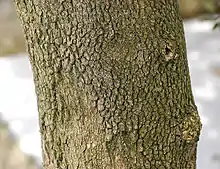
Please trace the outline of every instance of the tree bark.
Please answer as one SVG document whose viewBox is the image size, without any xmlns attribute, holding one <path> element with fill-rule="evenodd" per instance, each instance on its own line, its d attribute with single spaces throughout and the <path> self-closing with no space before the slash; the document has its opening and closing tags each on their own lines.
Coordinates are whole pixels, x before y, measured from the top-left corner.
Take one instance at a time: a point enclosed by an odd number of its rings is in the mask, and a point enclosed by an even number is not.
<svg viewBox="0 0 220 169">
<path fill-rule="evenodd" d="M 16 8 L 21 21 L 32 66 L 38 102 L 44 169 L 161 169 L 196 169 L 196 149 L 201 127 L 200 119 L 193 98 L 187 61 L 183 25 L 176 0 L 83 0 L 15 0 Z"/>
</svg>

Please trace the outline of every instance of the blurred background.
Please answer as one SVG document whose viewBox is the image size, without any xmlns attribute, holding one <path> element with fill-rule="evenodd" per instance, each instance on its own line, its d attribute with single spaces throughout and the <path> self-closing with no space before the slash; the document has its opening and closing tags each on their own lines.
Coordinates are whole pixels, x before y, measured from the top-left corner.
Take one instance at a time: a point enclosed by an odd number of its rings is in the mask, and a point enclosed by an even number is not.
<svg viewBox="0 0 220 169">
<path fill-rule="evenodd" d="M 41 169 L 41 161 L 40 136 L 39 131 L 37 107 L 32 74 L 25 47 L 23 35 L 21 29 L 12 0 L 0 0 L 0 169 Z M 194 95 L 199 111 L 203 125 L 202 133 L 198 149 L 198 169 L 220 169 L 220 78 L 220 30 L 219 26 L 220 0 L 179 0 L 180 4 L 180 11 L 184 21 L 185 34 L 187 45 L 188 59 L 190 70 Z"/>
</svg>

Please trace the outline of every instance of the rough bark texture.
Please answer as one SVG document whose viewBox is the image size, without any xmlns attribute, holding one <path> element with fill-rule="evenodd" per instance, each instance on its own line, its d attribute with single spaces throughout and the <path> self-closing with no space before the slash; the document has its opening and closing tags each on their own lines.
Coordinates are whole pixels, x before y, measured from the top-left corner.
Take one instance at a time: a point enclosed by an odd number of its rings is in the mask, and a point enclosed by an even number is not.
<svg viewBox="0 0 220 169">
<path fill-rule="evenodd" d="M 192 94 L 188 67 L 187 62 L 182 20 L 179 16 L 177 0 L 59 0 L 15 0 L 17 11 L 22 23 L 34 76 L 38 101 L 44 165 L 44 169 L 162 169 L 196 169 L 196 151 L 201 125 Z"/>
</svg>

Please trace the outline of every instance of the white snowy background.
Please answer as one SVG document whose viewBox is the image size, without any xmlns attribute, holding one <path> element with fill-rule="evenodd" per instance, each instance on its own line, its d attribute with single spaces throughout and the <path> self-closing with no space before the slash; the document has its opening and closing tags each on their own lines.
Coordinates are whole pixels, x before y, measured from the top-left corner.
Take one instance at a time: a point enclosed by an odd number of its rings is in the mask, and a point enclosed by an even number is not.
<svg viewBox="0 0 220 169">
<path fill-rule="evenodd" d="M 203 129 L 201 135 L 198 148 L 198 169 L 220 169 L 220 119 L 220 30 L 213 31 L 212 28 L 215 22 L 209 21 L 201 21 L 197 19 L 193 19 L 185 22 L 185 34 L 187 43 L 188 59 L 194 96 L 197 104 L 203 125 Z M 35 156 L 40 163 L 41 161 L 40 134 L 39 133 L 38 119 L 37 106 L 33 80 L 30 66 L 27 55 L 26 53 L 14 56 L 0 57 L 0 113 L 4 119 L 9 123 L 10 128 L 19 139 L 21 149 L 26 153 Z"/>
</svg>

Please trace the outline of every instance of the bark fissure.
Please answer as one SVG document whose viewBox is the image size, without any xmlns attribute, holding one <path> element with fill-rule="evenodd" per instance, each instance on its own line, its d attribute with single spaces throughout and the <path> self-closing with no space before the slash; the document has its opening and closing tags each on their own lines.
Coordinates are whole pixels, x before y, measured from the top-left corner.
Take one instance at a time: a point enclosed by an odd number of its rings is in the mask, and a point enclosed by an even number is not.
<svg viewBox="0 0 220 169">
<path fill-rule="evenodd" d="M 183 26 L 178 10 L 177 2 L 173 0 L 166 1 L 134 0 L 121 1 L 115 0 L 64 0 L 53 1 L 23 0 L 14 0 L 23 28 L 33 71 L 38 102 L 44 164 L 45 169 L 59 168 L 80 169 L 88 168 L 95 169 L 134 169 L 138 168 L 155 169 L 192 169 L 196 168 L 196 148 L 201 128 L 201 124 L 191 91 L 189 72 L 187 62 Z"/>
</svg>

